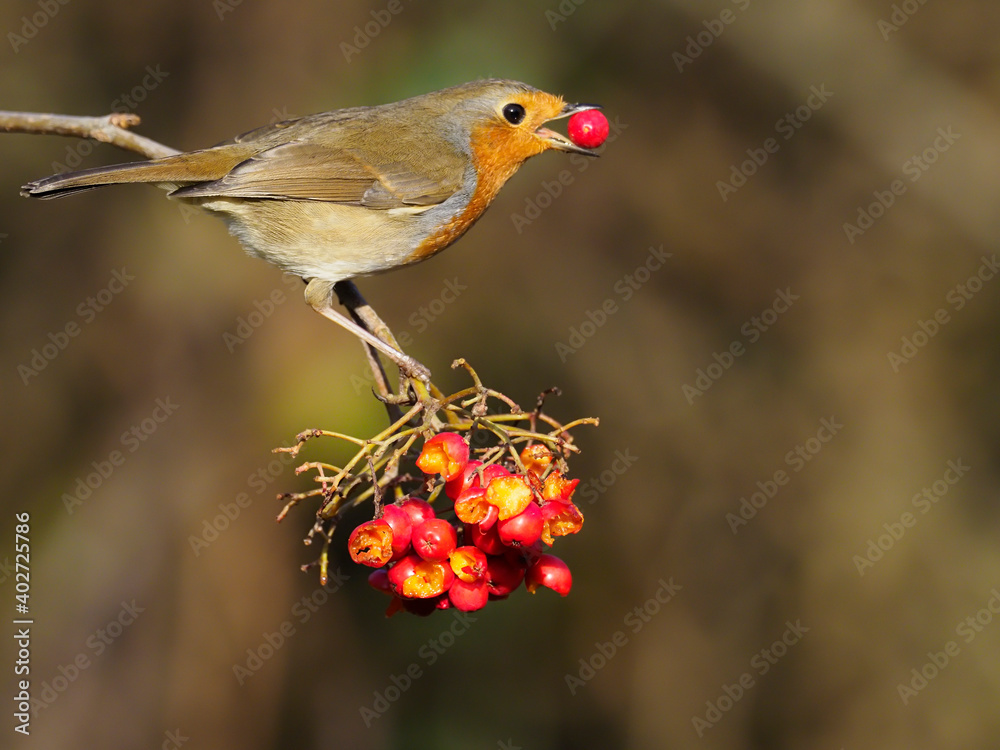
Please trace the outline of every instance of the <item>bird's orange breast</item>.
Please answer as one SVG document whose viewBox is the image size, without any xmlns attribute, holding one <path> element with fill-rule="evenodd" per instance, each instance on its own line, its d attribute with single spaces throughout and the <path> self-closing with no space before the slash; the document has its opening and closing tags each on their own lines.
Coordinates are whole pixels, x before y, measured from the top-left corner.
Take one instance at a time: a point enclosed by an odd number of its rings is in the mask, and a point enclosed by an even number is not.
<svg viewBox="0 0 1000 750">
<path fill-rule="evenodd" d="M 415 262 L 426 259 L 447 247 L 456 240 L 475 223 L 494 199 L 507 180 L 512 176 L 526 159 L 544 150 L 536 138 L 525 138 L 523 132 L 497 126 L 491 123 L 473 128 L 470 139 L 471 161 L 476 173 L 476 183 L 474 191 L 465 207 L 440 226 L 421 243 L 408 258 L 408 262 Z"/>
</svg>

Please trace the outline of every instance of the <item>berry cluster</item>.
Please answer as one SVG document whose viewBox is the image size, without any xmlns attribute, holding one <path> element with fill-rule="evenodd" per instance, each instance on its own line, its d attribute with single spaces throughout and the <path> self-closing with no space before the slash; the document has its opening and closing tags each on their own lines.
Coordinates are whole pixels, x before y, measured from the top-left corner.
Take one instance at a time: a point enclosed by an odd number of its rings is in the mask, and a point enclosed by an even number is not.
<svg viewBox="0 0 1000 750">
<path fill-rule="evenodd" d="M 566 596 L 572 585 L 571 571 L 561 559 L 543 551 L 555 538 L 580 531 L 584 517 L 570 499 L 579 480 L 567 480 L 555 466 L 552 452 L 542 444 L 531 444 L 520 453 L 517 471 L 471 459 L 468 443 L 457 433 L 445 432 L 426 440 L 416 466 L 427 475 L 439 475 L 444 482 L 444 494 L 453 502 L 454 522 L 438 517 L 429 502 L 412 496 L 382 507 L 380 515 L 354 528 L 347 545 L 354 561 L 377 568 L 369 577 L 370 585 L 393 596 L 387 615 L 403 610 L 425 615 L 447 607 L 469 612 L 482 608 L 492 599 L 504 599 L 523 582 L 531 594 L 541 585 Z"/>
</svg>

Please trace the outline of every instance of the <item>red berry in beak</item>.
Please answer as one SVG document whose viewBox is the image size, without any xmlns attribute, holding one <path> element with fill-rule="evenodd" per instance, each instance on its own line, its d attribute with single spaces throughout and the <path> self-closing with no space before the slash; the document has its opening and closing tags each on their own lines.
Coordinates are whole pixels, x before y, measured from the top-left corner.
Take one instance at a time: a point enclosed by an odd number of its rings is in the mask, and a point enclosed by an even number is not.
<svg viewBox="0 0 1000 750">
<path fill-rule="evenodd" d="M 609 124 L 607 118 L 598 110 L 587 110 L 582 112 L 578 112 L 570 117 L 567 127 L 570 140 L 575 144 L 584 148 L 596 148 L 604 143 L 609 133 Z"/>
</svg>

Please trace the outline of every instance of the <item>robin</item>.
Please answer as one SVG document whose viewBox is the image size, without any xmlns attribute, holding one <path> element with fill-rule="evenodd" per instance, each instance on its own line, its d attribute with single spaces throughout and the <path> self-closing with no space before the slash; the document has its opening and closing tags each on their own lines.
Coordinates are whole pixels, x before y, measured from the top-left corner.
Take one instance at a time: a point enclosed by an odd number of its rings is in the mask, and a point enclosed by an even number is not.
<svg viewBox="0 0 1000 750">
<path fill-rule="evenodd" d="M 25 185 L 21 194 L 49 199 L 108 184 L 149 182 L 169 190 L 168 196 L 220 216 L 248 252 L 306 280 L 305 299 L 318 312 L 348 329 L 395 361 L 406 373 L 426 377 L 427 370 L 334 309 L 334 284 L 354 277 L 385 272 L 430 258 L 457 240 L 478 220 L 502 187 L 527 159 L 550 149 L 595 156 L 595 151 L 579 146 L 543 124 L 598 106 L 565 103 L 563 99 L 520 82 L 494 79 L 468 83 L 389 104 L 346 109 L 280 122 L 254 130 L 213 147 L 144 162 L 93 168 L 44 178 Z"/>
</svg>

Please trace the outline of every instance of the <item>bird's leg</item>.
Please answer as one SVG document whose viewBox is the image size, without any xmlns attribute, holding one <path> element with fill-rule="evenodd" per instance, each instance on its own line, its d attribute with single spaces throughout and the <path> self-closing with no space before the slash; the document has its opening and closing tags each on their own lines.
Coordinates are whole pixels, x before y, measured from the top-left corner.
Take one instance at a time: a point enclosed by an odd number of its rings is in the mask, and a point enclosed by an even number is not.
<svg viewBox="0 0 1000 750">
<path fill-rule="evenodd" d="M 308 282 L 305 292 L 305 300 L 314 310 L 328 319 L 340 325 L 386 356 L 397 365 L 404 376 L 426 383 L 430 382 L 430 371 L 422 364 L 399 350 L 387 327 L 364 301 L 360 294 L 351 282 L 340 282 L 335 285 L 330 282 L 318 279 L 313 279 Z M 333 307 L 334 296 L 338 291 L 343 295 L 345 302 L 366 325 L 372 325 L 367 318 L 378 322 L 373 327 L 382 335 L 389 339 L 390 343 L 376 336 L 369 330 L 348 318 Z"/>
</svg>

